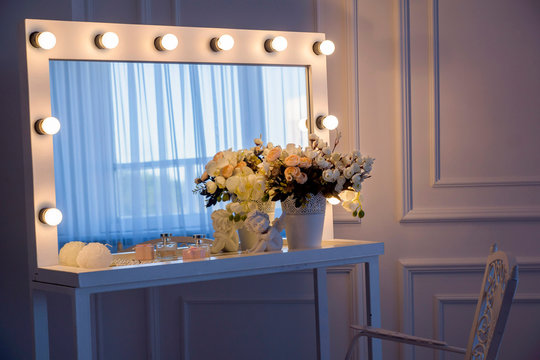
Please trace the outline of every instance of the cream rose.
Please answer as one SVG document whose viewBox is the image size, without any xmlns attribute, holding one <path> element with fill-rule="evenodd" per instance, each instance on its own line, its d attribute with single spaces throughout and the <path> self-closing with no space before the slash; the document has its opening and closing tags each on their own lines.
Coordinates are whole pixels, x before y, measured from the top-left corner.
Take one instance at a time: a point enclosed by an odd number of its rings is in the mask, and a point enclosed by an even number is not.
<svg viewBox="0 0 540 360">
<path fill-rule="evenodd" d="M 284 173 L 286 180 L 290 182 L 298 176 L 299 176 L 300 172 L 300 168 L 296 167 L 287 167 L 284 172 Z"/>
<path fill-rule="evenodd" d="M 295 177 L 295 181 L 299 184 L 304 184 L 308 179 L 308 177 L 306 173 L 300 172 L 300 174 L 299 175 Z"/>
<path fill-rule="evenodd" d="M 281 156 L 282 150 L 279 146 L 277 147 L 275 147 L 270 150 L 267 157 L 266 158 L 267 161 L 270 162 L 276 161 Z"/>
<path fill-rule="evenodd" d="M 291 155 L 290 155 L 286 158 L 284 160 L 285 165 L 289 167 L 294 167 L 298 166 L 300 162 L 300 157 L 297 155 L 293 154 Z"/>
<path fill-rule="evenodd" d="M 208 181 L 206 184 L 206 190 L 209 194 L 213 194 L 217 190 L 217 186 L 215 182 L 213 181 Z"/>
<path fill-rule="evenodd" d="M 307 157 L 301 157 L 299 161 L 298 167 L 299 166 L 301 168 L 306 168 L 304 169 L 311 167 L 312 163 L 311 159 Z"/>
<path fill-rule="evenodd" d="M 232 176 L 234 169 L 234 167 L 233 166 L 229 164 L 221 169 L 221 174 L 224 178 L 228 178 Z"/>
</svg>

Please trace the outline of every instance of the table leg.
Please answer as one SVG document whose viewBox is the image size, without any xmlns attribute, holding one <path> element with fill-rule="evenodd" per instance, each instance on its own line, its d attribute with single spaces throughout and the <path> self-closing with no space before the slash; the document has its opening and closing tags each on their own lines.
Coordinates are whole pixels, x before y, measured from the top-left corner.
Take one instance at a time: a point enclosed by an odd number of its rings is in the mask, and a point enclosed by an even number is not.
<svg viewBox="0 0 540 360">
<path fill-rule="evenodd" d="M 34 331 L 34 342 L 35 360 L 49 360 L 49 345 L 48 322 L 48 314 L 46 293 L 40 290 L 32 289 L 33 316 L 34 322 L 33 321 Z"/>
<path fill-rule="evenodd" d="M 379 257 L 372 257 L 365 263 L 366 301 L 367 321 L 367 325 L 372 327 L 381 328 L 380 294 L 379 273 Z M 379 339 L 368 338 L 368 348 L 369 358 L 378 360 L 382 359 L 382 345 Z"/>
<path fill-rule="evenodd" d="M 313 270 L 314 278 L 315 307 L 316 323 L 317 356 L 317 360 L 330 360 L 330 344 L 329 327 L 328 308 L 327 275 L 326 268 L 317 268 Z"/>
<path fill-rule="evenodd" d="M 74 293 L 72 297 L 75 343 L 75 347 L 78 360 L 93 360 L 93 346 L 91 308 L 90 300 L 91 294 L 79 289 L 74 289 Z"/>
</svg>

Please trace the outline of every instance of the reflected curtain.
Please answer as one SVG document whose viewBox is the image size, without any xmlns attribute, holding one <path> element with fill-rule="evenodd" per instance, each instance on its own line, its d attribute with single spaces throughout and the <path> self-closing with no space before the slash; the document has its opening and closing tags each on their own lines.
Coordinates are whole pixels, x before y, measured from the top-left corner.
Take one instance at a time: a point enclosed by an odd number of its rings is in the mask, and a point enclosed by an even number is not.
<svg viewBox="0 0 540 360">
<path fill-rule="evenodd" d="M 177 235 L 189 235 L 195 233 L 212 234 L 210 215 L 214 209 L 205 207 L 201 196 L 193 194 L 194 179 L 202 174 L 205 164 L 218 151 L 230 148 L 237 149 L 253 146 L 253 138 L 262 135 L 264 140 L 284 145 L 289 142 L 307 144 L 307 136 L 298 129 L 299 122 L 307 117 L 305 68 L 189 64 L 117 63 L 72 61 L 50 61 L 52 115 L 61 119 L 62 129 L 54 138 L 54 152 L 57 207 L 63 211 L 64 219 L 58 228 L 59 244 L 74 240 L 108 242 L 115 248 L 117 244 L 128 246 L 157 237 L 164 231 Z"/>
</svg>

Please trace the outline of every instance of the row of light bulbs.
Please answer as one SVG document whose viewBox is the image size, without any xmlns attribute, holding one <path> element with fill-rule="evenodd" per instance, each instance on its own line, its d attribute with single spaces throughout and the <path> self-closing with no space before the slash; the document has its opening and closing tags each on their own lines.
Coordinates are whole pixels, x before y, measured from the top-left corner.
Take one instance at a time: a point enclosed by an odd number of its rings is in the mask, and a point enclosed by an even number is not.
<svg viewBox="0 0 540 360">
<path fill-rule="evenodd" d="M 56 37 L 53 33 L 45 31 L 46 32 L 35 32 L 30 35 L 30 42 L 34 47 L 49 50 L 55 47 L 56 43 Z M 106 32 L 96 36 L 94 40 L 96 46 L 100 49 L 113 49 L 117 47 L 119 43 L 119 36 L 113 32 Z M 155 48 L 160 51 L 171 51 L 177 48 L 179 42 L 177 37 L 172 34 L 166 34 L 155 38 L 154 43 Z M 212 38 L 210 42 L 210 48 L 216 52 L 231 50 L 234 46 L 234 38 L 228 34 L 224 34 L 219 37 Z M 282 36 L 277 36 L 267 39 L 264 43 L 264 47 L 267 52 L 281 52 L 287 49 L 288 43 L 286 38 Z M 335 50 L 335 46 L 333 42 L 328 39 L 323 41 L 318 41 L 313 44 L 313 50 L 316 55 L 331 55 Z"/>
</svg>

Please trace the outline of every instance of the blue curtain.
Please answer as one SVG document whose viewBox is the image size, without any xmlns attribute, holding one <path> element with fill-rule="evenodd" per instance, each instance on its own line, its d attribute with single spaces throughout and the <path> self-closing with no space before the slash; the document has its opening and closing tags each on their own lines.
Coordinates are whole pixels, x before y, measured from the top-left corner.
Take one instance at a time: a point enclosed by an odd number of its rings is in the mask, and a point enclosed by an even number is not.
<svg viewBox="0 0 540 360">
<path fill-rule="evenodd" d="M 212 234 L 210 215 L 214 209 L 207 209 L 201 196 L 193 195 L 194 179 L 202 174 L 205 164 L 218 150 L 253 147 L 253 138 L 263 135 L 263 140 L 284 145 L 290 142 L 304 145 L 308 142 L 306 134 L 299 126 L 307 116 L 306 69 L 302 67 L 251 66 L 239 65 L 139 63 L 72 61 L 50 61 L 52 114 L 60 119 L 63 128 L 54 138 L 54 152 L 57 207 L 63 211 L 64 219 L 58 228 L 60 246 L 69 241 L 98 241 L 116 245 L 130 246 L 139 242 L 158 237 L 162 231 L 184 236 L 196 233 Z"/>
</svg>

